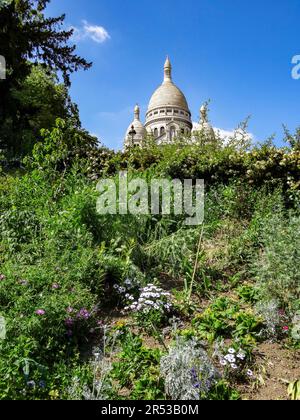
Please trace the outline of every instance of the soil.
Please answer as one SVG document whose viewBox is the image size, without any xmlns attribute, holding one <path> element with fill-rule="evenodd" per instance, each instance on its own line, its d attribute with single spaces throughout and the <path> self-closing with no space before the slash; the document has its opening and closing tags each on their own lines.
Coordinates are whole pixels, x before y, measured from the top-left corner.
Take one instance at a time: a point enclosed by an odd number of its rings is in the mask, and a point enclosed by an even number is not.
<svg viewBox="0 0 300 420">
<path fill-rule="evenodd" d="M 262 366 L 260 374 L 260 383 L 256 389 L 253 389 L 244 387 L 240 389 L 240 391 L 244 400 L 288 400 L 287 388 L 289 383 L 300 379 L 300 350 L 295 351 L 287 349 L 276 343 L 264 343 L 259 346 L 256 356 L 257 356 L 257 364 Z"/>
</svg>

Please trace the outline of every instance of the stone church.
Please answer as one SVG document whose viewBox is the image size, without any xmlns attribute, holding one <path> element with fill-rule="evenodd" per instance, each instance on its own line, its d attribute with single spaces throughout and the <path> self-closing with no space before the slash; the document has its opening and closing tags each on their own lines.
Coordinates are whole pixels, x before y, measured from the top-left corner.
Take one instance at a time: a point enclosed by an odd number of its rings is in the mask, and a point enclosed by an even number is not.
<svg viewBox="0 0 300 420">
<path fill-rule="evenodd" d="M 162 84 L 153 94 L 150 100 L 146 116 L 145 124 L 142 123 L 140 117 L 140 109 L 138 105 L 134 108 L 134 120 L 129 126 L 125 136 L 124 143 L 125 148 L 137 146 L 142 146 L 144 139 L 150 135 L 156 140 L 158 144 L 171 143 L 174 138 L 183 137 L 192 139 L 194 134 L 199 131 L 214 137 L 214 131 L 208 122 L 206 106 L 202 106 L 200 110 L 201 119 L 197 127 L 193 127 L 192 116 L 185 96 L 181 90 L 173 83 L 172 76 L 172 66 L 168 57 L 164 66 L 164 79 Z"/>
</svg>

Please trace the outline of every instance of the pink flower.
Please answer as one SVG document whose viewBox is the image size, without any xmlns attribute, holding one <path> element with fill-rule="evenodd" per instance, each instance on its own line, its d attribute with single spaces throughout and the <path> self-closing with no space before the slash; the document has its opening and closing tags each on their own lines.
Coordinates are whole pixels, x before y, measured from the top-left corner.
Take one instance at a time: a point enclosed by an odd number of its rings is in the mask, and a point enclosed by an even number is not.
<svg viewBox="0 0 300 420">
<path fill-rule="evenodd" d="M 1 274 L 0 277 L 0 281 L 2 281 L 6 279 L 6 277 L 5 276 Z"/>
<path fill-rule="evenodd" d="M 41 309 L 37 310 L 35 313 L 37 314 L 35 315 L 42 316 L 46 314 L 45 310 Z"/>
<path fill-rule="evenodd" d="M 52 289 L 55 290 L 59 289 L 60 287 L 60 285 L 56 283 L 55 282 L 52 286 Z"/>
<path fill-rule="evenodd" d="M 288 326 L 284 326 L 283 329 L 284 332 L 288 332 L 289 331 L 289 327 Z"/>
<path fill-rule="evenodd" d="M 73 314 L 74 310 L 72 307 L 68 307 L 67 309 L 67 313 L 71 314 L 72 312 Z"/>
</svg>

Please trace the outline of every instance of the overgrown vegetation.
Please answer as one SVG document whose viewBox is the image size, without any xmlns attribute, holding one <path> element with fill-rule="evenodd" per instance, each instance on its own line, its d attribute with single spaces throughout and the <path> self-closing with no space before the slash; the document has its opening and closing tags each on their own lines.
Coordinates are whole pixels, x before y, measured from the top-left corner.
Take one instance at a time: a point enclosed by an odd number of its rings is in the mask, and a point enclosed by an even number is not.
<svg viewBox="0 0 300 420">
<path fill-rule="evenodd" d="M 1 338 L 0 385 L 1 398 L 22 399 L 91 397 L 93 384 L 101 373 L 98 366 L 94 374 L 92 351 L 96 345 L 101 358 L 111 359 L 111 365 L 103 379 L 109 386 L 108 398 L 159 399 L 177 395 L 171 375 L 179 362 L 184 370 L 181 378 L 189 377 L 189 388 L 202 362 L 210 372 L 213 366 L 218 372 L 209 389 L 199 393 L 199 388 L 187 391 L 196 398 L 236 399 L 239 393 L 233 389 L 240 380 L 251 382 L 255 376 L 255 347 L 265 340 L 280 340 L 293 347 L 299 345 L 298 323 L 299 311 L 299 205 L 296 185 L 298 173 L 281 174 L 254 184 L 255 172 L 249 180 L 245 170 L 227 180 L 211 179 L 208 175 L 214 154 L 219 157 L 214 167 L 217 174 L 226 159 L 226 170 L 234 163 L 228 160 L 229 151 L 234 161 L 238 153 L 242 162 L 239 169 L 249 164 L 261 171 L 248 152 L 228 150 L 229 146 L 215 151 L 210 148 L 206 170 L 202 153 L 202 176 L 208 180 L 206 188 L 206 215 L 203 227 L 185 227 L 182 218 L 177 216 L 101 216 L 96 213 L 96 182 L 88 176 L 89 156 L 73 154 L 68 142 L 72 133 L 65 137 L 65 125 L 60 123 L 44 142 L 36 146 L 32 157 L 27 158 L 27 173 L 1 174 L 1 263 L 0 306 L 6 329 L 5 339 Z M 143 168 L 143 176 L 149 178 L 169 173 L 170 161 L 178 159 L 179 173 L 172 171 L 172 176 L 182 177 L 182 152 L 186 157 L 196 154 L 197 145 L 183 147 L 176 144 L 160 148 L 160 160 Z M 131 177 L 139 176 L 145 155 L 156 155 L 158 148 L 149 146 L 138 153 L 133 151 L 127 168 Z M 300 169 L 298 152 L 288 148 L 277 151 L 273 147 L 254 150 L 250 154 L 279 155 L 286 163 L 296 159 L 295 168 Z M 116 165 L 119 154 L 107 155 L 99 174 L 114 177 L 121 165 L 125 168 L 126 158 Z M 181 351 L 175 346 L 192 346 L 197 362 L 170 361 Z M 228 346 L 245 354 L 240 373 L 236 364 L 224 359 Z M 189 288 L 194 272 L 198 241 L 201 231 L 203 236 L 190 297 Z M 117 308 L 122 320 L 113 324 L 109 308 Z M 196 159 L 194 166 L 189 165 L 185 176 L 196 176 L 199 163 Z M 104 330 L 108 338 L 105 353 L 102 345 Z M 118 330 L 113 349 L 110 343 Z M 76 394 L 72 388 L 76 378 Z M 135 167 L 130 163 L 135 159 Z M 166 374 L 168 379 L 164 389 Z"/>
<path fill-rule="evenodd" d="M 89 67 L 89 63 L 74 54 L 74 48 L 65 46 L 72 33 L 57 29 L 65 17 L 46 19 L 43 13 L 48 1 L 7 1 L 1 3 L 0 38 L 2 47 L 5 40 L 16 39 L 16 49 L 7 51 L 8 79 L 0 84 L 1 105 L 9 104 L 0 116 L 1 162 L 0 177 L 0 399 L 7 399 L 187 399 L 240 400 L 243 387 L 255 388 L 263 382 L 263 369 L 257 350 L 263 343 L 277 343 L 293 354 L 300 346 L 300 229 L 300 164 L 299 129 L 294 136 L 286 130 L 287 147 L 277 148 L 270 141 L 256 146 L 234 137 L 225 145 L 219 140 L 212 142 L 202 137 L 192 143 L 180 138 L 171 145 L 159 146 L 149 138 L 144 147 L 120 153 L 105 149 L 81 127 L 77 109 L 68 95 L 69 75 L 75 70 Z M 97 180 L 109 177 L 118 183 L 119 171 L 128 171 L 128 178 L 204 179 L 206 184 L 204 223 L 200 226 L 186 227 L 182 216 L 172 214 L 168 216 L 99 215 L 96 210 Z M 299 381 L 295 380 L 288 389 L 291 399 L 299 399 Z M 65 84 L 58 84 L 57 71 L 63 71 Z M 12 169 L 9 158 L 17 159 L 20 167 Z"/>
</svg>

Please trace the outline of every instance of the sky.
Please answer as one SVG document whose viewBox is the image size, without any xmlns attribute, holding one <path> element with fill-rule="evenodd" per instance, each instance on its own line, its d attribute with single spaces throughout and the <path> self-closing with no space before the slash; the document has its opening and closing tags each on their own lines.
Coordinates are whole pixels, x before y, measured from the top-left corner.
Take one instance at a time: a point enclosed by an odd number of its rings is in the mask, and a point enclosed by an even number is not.
<svg viewBox="0 0 300 420">
<path fill-rule="evenodd" d="M 274 133 L 277 145 L 282 145 L 283 133 L 282 124 L 286 124 L 291 131 L 300 125 L 300 79 L 292 78 L 293 57 L 300 54 L 299 20 L 300 16 L 300 0 L 142 0 L 51 0 L 46 13 L 53 16 L 66 12 L 65 26 L 75 28 L 73 40 L 77 47 L 77 53 L 93 63 L 92 70 L 78 72 L 72 76 L 71 97 L 79 106 L 83 126 L 98 137 L 105 146 L 121 150 L 125 133 L 133 118 L 133 109 L 136 103 L 140 105 L 143 118 L 152 93 L 162 83 L 164 59 L 169 55 L 173 66 L 173 79 L 186 96 L 194 121 L 198 121 L 200 105 L 210 99 L 210 119 L 213 126 L 230 132 L 250 114 L 249 130 L 257 141 L 264 141 Z"/>
</svg>

